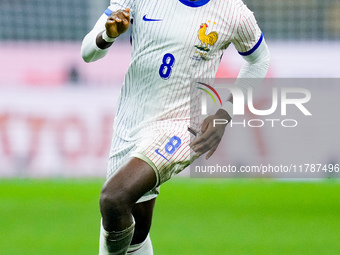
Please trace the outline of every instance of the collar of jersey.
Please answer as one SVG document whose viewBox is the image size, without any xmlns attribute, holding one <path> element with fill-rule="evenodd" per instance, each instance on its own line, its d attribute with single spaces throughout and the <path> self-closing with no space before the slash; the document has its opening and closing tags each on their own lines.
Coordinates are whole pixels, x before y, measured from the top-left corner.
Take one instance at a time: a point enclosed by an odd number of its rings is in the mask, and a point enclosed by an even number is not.
<svg viewBox="0 0 340 255">
<path fill-rule="evenodd" d="M 192 7 L 200 7 L 208 3 L 211 0 L 203 0 L 195 1 L 183 0 L 179 0 L 181 3 L 187 6 Z"/>
</svg>

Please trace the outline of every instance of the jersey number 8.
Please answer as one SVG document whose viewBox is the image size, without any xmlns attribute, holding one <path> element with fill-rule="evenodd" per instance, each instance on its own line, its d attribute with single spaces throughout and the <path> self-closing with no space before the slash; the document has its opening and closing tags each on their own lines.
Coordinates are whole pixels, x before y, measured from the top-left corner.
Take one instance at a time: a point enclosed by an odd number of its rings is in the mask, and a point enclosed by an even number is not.
<svg viewBox="0 0 340 255">
<path fill-rule="evenodd" d="M 175 57 L 170 53 L 166 53 L 163 58 L 162 63 L 161 67 L 160 65 L 159 73 L 160 77 L 164 79 L 169 79 L 172 71 L 172 68 L 175 62 Z"/>
</svg>

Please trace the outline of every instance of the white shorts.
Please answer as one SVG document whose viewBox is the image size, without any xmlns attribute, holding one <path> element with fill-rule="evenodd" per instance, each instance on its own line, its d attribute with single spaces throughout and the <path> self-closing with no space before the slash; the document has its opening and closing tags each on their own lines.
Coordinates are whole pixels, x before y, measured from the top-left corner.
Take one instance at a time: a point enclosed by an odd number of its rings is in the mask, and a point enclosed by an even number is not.
<svg viewBox="0 0 340 255">
<path fill-rule="evenodd" d="M 117 172 L 119 168 L 129 160 L 129 158 L 134 157 L 141 159 L 150 165 L 155 172 L 157 180 L 157 182 L 154 188 L 142 196 L 137 202 L 143 202 L 155 198 L 159 193 L 159 186 L 168 180 L 174 175 L 179 173 L 195 159 L 194 153 L 189 146 L 191 139 L 193 139 L 193 135 L 188 131 L 188 122 L 172 121 L 162 121 L 153 123 L 142 129 L 132 138 L 128 140 L 125 140 L 115 135 L 113 136 L 107 173 L 107 178 L 109 178 Z"/>
</svg>

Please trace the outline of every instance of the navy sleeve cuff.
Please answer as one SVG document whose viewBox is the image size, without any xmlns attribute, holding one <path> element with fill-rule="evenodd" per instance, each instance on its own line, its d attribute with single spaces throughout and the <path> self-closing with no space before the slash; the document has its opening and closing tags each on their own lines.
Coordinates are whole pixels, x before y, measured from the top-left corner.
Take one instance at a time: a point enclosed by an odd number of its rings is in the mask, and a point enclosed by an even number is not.
<svg viewBox="0 0 340 255">
<path fill-rule="evenodd" d="M 250 50 L 246 52 L 239 52 L 239 54 L 243 56 L 247 56 L 253 53 L 260 45 L 263 40 L 263 33 L 261 33 L 261 35 L 258 41 L 254 47 Z"/>
</svg>

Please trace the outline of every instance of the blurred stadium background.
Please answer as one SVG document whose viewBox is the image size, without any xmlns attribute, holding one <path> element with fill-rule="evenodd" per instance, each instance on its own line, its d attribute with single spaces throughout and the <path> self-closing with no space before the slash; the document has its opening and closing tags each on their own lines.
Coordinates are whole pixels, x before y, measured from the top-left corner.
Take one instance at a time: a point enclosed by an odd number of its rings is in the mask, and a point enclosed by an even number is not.
<svg viewBox="0 0 340 255">
<path fill-rule="evenodd" d="M 109 4 L 107 0 L 54 0 L 9 1 L 1 0 L 0 5 L 0 236 L 0 254 L 96 254 L 100 218 L 97 201 L 106 172 L 106 165 L 117 98 L 130 58 L 130 47 L 128 33 L 118 39 L 106 58 L 95 63 L 87 64 L 82 61 L 80 54 L 80 42 Z M 157 254 L 340 254 L 339 223 L 340 203 L 338 197 L 340 187 L 337 181 L 330 179 L 306 183 L 302 182 L 284 183 L 279 180 L 199 180 L 178 178 L 164 185 L 156 210 L 152 236 Z M 340 52 L 340 2 L 336 0 L 243 0 L 253 10 L 271 51 L 271 63 L 268 78 L 340 78 L 339 66 Z M 321 147 L 320 152 L 316 157 L 319 163 L 340 163 L 339 147 L 338 126 L 324 126 L 320 124 L 311 126 L 304 138 L 307 146 L 316 146 L 310 136 L 315 136 L 325 129 L 332 140 Z M 236 77 L 243 60 L 231 46 L 224 55 L 217 77 Z M 259 159 L 278 156 L 279 151 L 271 141 L 272 137 L 266 133 L 261 138 L 268 148 L 264 152 L 256 142 L 252 142 L 250 151 Z M 340 87 L 327 88 L 319 87 L 315 93 L 337 96 Z M 244 160 L 244 151 L 232 154 L 235 162 Z M 334 107 L 334 114 L 340 115 Z"/>
</svg>

